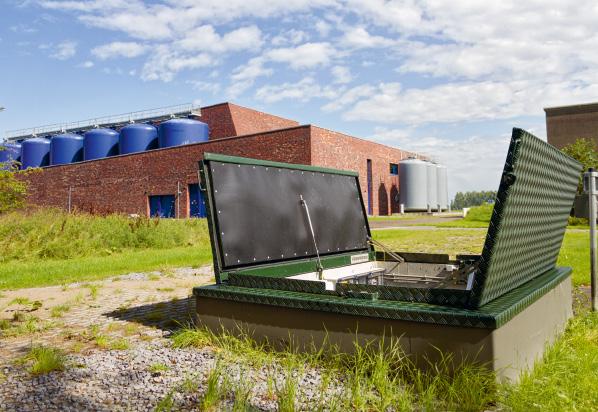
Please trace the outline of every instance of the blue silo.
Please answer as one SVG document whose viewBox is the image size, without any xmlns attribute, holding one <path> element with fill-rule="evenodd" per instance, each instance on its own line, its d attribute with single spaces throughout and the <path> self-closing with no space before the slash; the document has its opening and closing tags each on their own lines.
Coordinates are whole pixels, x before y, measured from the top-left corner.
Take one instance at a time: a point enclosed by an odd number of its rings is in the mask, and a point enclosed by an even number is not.
<svg viewBox="0 0 598 412">
<path fill-rule="evenodd" d="M 22 165 L 22 169 L 28 169 L 26 168 L 49 166 L 50 140 L 43 138 L 31 138 L 22 142 L 21 161 Z"/>
<path fill-rule="evenodd" d="M 209 128 L 207 124 L 196 120 L 188 119 L 172 119 L 161 123 L 158 127 L 159 145 L 162 148 L 202 142 L 208 141 L 209 137 Z"/>
<path fill-rule="evenodd" d="M 84 160 L 90 160 L 114 156 L 119 154 L 119 133 L 111 129 L 100 128 L 87 131 L 84 135 Z"/>
<path fill-rule="evenodd" d="M 63 134 L 56 135 L 51 138 L 50 153 L 50 165 L 56 165 L 67 164 L 82 161 L 83 159 L 83 137 L 76 134 L 65 133 Z"/>
<path fill-rule="evenodd" d="M 21 144 L 17 143 L 4 143 L 0 145 L 0 149 L 5 149 L 0 151 L 0 164 L 3 169 L 8 170 L 13 167 L 13 162 L 20 162 L 21 154 Z"/>
<path fill-rule="evenodd" d="M 120 130 L 119 144 L 120 154 L 125 154 L 139 152 L 158 148 L 158 133 L 156 127 L 147 124 L 143 124 L 131 124 L 124 127 Z"/>
</svg>

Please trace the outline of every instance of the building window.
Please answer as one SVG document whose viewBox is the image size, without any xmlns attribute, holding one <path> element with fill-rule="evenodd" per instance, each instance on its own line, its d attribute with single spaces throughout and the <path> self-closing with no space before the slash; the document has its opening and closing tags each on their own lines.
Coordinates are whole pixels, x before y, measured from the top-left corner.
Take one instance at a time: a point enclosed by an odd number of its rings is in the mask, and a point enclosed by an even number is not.
<svg viewBox="0 0 598 412">
<path fill-rule="evenodd" d="M 391 163 L 390 166 L 390 174 L 393 175 L 398 175 L 399 173 L 398 168 L 398 164 Z"/>
<path fill-rule="evenodd" d="M 169 218 L 175 218 L 175 195 L 155 195 L 153 196 L 149 196 L 150 213 L 150 217 Z"/>
</svg>

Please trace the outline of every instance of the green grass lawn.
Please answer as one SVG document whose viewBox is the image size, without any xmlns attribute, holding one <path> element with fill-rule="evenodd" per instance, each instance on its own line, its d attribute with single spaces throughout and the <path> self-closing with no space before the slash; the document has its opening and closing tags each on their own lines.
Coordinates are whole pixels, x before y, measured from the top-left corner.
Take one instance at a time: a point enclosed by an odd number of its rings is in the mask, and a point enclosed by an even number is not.
<svg viewBox="0 0 598 412">
<path fill-rule="evenodd" d="M 134 272 L 155 270 L 178 267 L 202 265 L 211 263 L 211 252 L 209 247 L 195 247 L 178 247 L 167 249 L 155 249 L 127 251 L 109 256 L 90 256 L 73 259 L 24 261 L 14 261 L 0 265 L 0 289 L 14 289 L 66 284 L 74 282 L 100 280 L 107 277 Z"/>
</svg>

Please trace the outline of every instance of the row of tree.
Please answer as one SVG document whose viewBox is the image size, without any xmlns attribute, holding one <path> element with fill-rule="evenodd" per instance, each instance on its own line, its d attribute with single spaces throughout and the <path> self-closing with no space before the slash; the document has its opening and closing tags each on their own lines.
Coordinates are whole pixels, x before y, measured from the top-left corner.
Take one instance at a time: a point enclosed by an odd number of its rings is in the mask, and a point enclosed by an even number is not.
<svg viewBox="0 0 598 412">
<path fill-rule="evenodd" d="M 458 210 L 469 207 L 477 206 L 494 201 L 496 196 L 496 191 L 472 191 L 468 192 L 457 192 L 455 196 L 454 200 L 451 201 L 451 209 Z"/>
</svg>

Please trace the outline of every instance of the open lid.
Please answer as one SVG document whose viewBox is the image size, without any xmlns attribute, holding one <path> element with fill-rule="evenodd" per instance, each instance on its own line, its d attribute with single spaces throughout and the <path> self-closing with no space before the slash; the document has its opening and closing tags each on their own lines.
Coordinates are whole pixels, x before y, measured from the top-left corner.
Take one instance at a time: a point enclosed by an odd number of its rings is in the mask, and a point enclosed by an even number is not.
<svg viewBox="0 0 598 412">
<path fill-rule="evenodd" d="M 556 148 L 523 130 L 514 128 L 502 177 L 481 258 L 471 291 L 470 306 L 477 307 L 489 302 L 555 267 L 575 194 L 582 165 Z"/>
<path fill-rule="evenodd" d="M 320 256 L 338 255 L 350 253 L 363 253 L 369 251 L 368 239 L 370 232 L 360 190 L 357 173 L 309 166 L 281 163 L 206 153 L 200 167 L 202 187 L 207 195 L 208 218 L 216 276 L 219 282 L 221 273 L 265 265 L 315 258 L 316 252 L 308 218 L 307 206 Z M 305 205 L 301 201 L 303 197 Z"/>
</svg>

